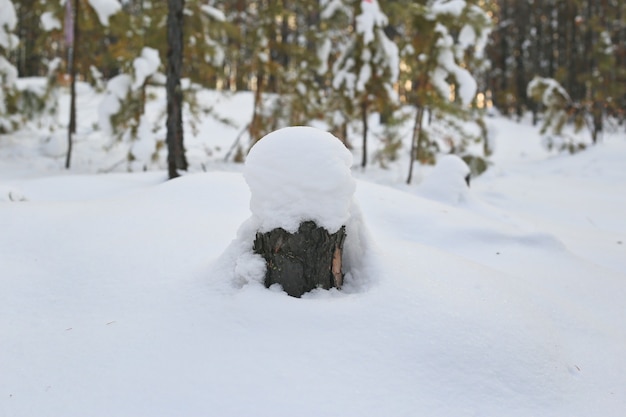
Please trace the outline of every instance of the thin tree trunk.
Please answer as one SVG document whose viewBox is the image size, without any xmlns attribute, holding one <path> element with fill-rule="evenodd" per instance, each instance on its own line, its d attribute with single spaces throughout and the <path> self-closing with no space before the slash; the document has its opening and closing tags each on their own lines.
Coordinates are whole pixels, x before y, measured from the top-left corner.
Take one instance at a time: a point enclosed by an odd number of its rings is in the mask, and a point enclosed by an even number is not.
<svg viewBox="0 0 626 417">
<path fill-rule="evenodd" d="M 79 44 L 79 23 L 78 25 L 80 0 L 74 0 L 74 15 L 72 32 L 73 30 L 73 40 L 71 48 L 71 55 L 69 60 L 70 72 L 70 116 L 68 128 L 68 146 L 65 164 L 65 168 L 69 170 L 71 163 L 71 157 L 73 145 L 73 136 L 76 132 L 76 54 L 77 47 L 75 46 Z"/>
<path fill-rule="evenodd" d="M 547 39 L 548 39 L 548 43 L 547 47 L 549 52 L 548 75 L 550 78 L 554 78 L 557 66 L 555 56 L 557 45 L 556 47 L 555 37 L 554 22 L 556 10 L 555 6 L 553 6 L 547 10 L 549 10 L 548 15 L 549 22 L 547 26 L 548 30 Z"/>
<path fill-rule="evenodd" d="M 502 1 L 500 6 L 501 10 L 500 20 L 501 20 L 500 26 L 498 30 L 498 34 L 500 38 L 499 47 L 499 61 L 500 77 L 498 85 L 500 91 L 493 95 L 496 107 L 506 112 L 504 113 L 508 116 L 509 112 L 508 103 L 505 94 L 508 88 L 508 64 L 507 60 L 510 55 L 509 45 L 507 41 L 510 24 L 508 21 L 508 16 L 509 8 L 506 1 Z"/>
<path fill-rule="evenodd" d="M 517 29 L 515 33 L 515 44 L 514 48 L 515 62 L 515 75 L 516 105 L 515 110 L 518 122 L 520 121 L 527 106 L 529 101 L 526 92 L 526 86 L 528 82 L 526 75 L 524 47 L 527 39 L 527 34 L 526 29 L 529 23 L 528 18 L 529 9 L 524 6 L 524 2 L 519 2 L 516 6 L 516 11 L 514 19 L 515 25 Z"/>
<path fill-rule="evenodd" d="M 262 66 L 263 64 L 259 62 L 260 67 L 257 73 L 257 80 L 254 94 L 253 113 L 252 119 L 249 125 L 249 133 L 252 146 L 262 137 L 263 120 L 262 119 L 263 101 L 262 103 L 263 95 L 263 91 L 265 87 L 265 73 Z"/>
<path fill-rule="evenodd" d="M 166 83 L 167 95 L 167 129 L 166 140 L 168 148 L 168 173 L 170 179 L 179 176 L 178 170 L 184 170 L 188 168 L 183 142 L 182 111 L 183 94 L 181 84 L 181 80 L 183 53 L 183 18 L 184 0 L 168 0 L 167 35 L 168 46 L 167 57 L 167 79 Z"/>
<path fill-rule="evenodd" d="M 364 99 L 361 104 L 361 108 L 363 128 L 363 134 L 362 155 L 362 159 L 361 164 L 362 168 L 366 168 L 368 157 L 367 145 L 368 125 L 368 113 L 367 115 L 368 106 L 367 99 Z"/>
<path fill-rule="evenodd" d="M 599 101 L 595 101 L 592 106 L 593 129 L 592 130 L 592 143 L 596 144 L 603 129 L 603 112 L 602 103 Z"/>
<path fill-rule="evenodd" d="M 414 162 L 417 158 L 418 151 L 422 145 L 422 140 L 421 127 L 423 118 L 424 110 L 424 106 L 419 106 L 416 113 L 411 144 L 410 156 L 409 171 L 407 179 L 407 184 L 410 184 L 412 180 Z"/>
</svg>

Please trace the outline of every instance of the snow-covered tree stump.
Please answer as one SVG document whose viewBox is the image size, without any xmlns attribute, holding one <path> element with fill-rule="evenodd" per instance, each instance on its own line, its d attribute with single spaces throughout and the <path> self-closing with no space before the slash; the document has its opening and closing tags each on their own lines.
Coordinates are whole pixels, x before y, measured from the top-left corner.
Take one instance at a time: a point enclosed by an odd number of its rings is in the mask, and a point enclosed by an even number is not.
<svg viewBox="0 0 626 417">
<path fill-rule="evenodd" d="M 297 232 L 291 233 L 281 228 L 277 228 L 265 233 L 257 233 L 254 245 L 254 251 L 262 256 L 267 261 L 267 267 L 264 286 L 269 287 L 274 284 L 280 284 L 286 293 L 297 298 L 307 292 L 317 288 L 341 288 L 343 282 L 342 261 L 343 243 L 345 239 L 345 227 L 340 228 L 337 232 L 331 234 L 327 230 L 311 221 L 301 223 Z"/>
<path fill-rule="evenodd" d="M 260 140 L 251 150 L 246 160 L 244 176 L 251 190 L 251 210 L 258 228 L 252 249 L 265 260 L 266 267 L 264 283 L 267 288 L 277 283 L 290 295 L 296 297 L 317 288 L 341 288 L 343 281 L 342 261 L 343 245 L 347 235 L 345 226 L 349 218 L 355 186 L 350 170 L 352 155 L 338 139 L 329 133 L 309 127 L 290 127 L 273 132 Z"/>
</svg>

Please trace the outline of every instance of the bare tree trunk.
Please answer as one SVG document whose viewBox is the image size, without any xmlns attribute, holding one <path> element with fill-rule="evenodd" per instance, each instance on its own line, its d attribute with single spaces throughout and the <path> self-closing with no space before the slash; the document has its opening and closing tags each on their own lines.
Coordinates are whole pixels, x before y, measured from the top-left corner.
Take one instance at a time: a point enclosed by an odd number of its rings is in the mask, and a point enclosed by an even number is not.
<svg viewBox="0 0 626 417">
<path fill-rule="evenodd" d="M 249 125 L 249 133 L 252 147 L 262 136 L 263 130 L 264 130 L 262 113 L 263 109 L 263 93 L 265 86 L 265 73 L 263 69 L 263 63 L 259 62 L 260 67 L 257 73 L 257 80 L 254 94 L 253 113 L 252 119 Z"/>
<path fill-rule="evenodd" d="M 167 79 L 166 83 L 167 97 L 167 128 L 166 141 L 168 149 L 168 173 L 170 179 L 179 176 L 178 170 L 184 170 L 188 168 L 183 142 L 182 111 L 183 94 L 181 84 L 181 80 L 183 53 L 183 18 L 184 0 L 168 0 L 167 35 L 168 46 L 167 57 Z"/>
<path fill-rule="evenodd" d="M 598 142 L 599 136 L 602 132 L 603 128 L 603 107 L 601 101 L 595 101 L 592 106 L 593 129 L 592 130 L 592 143 L 595 144 Z"/>
<path fill-rule="evenodd" d="M 362 156 L 362 160 L 361 164 L 362 168 L 366 168 L 368 157 L 367 145 L 368 125 L 368 114 L 367 112 L 368 108 L 367 97 L 361 102 L 361 108 L 363 128 L 363 133 Z"/>
<path fill-rule="evenodd" d="M 421 129 L 423 118 L 424 110 L 424 106 L 419 106 L 416 113 L 411 144 L 410 156 L 410 160 L 409 171 L 407 179 L 407 184 L 410 184 L 412 180 L 414 162 L 417 158 L 420 147 L 423 146 L 422 142 L 423 142 L 422 138 Z"/>
<path fill-rule="evenodd" d="M 292 234 L 281 228 L 274 229 L 264 233 L 257 233 L 253 247 L 254 251 L 265 259 L 267 267 L 265 279 L 265 286 L 269 288 L 272 284 L 280 284 L 286 293 L 294 297 L 300 297 L 305 293 L 317 288 L 341 288 L 343 283 L 342 262 L 343 245 L 346 235 L 344 226 L 332 234 L 312 221 L 301 222 L 297 232 Z"/>
<path fill-rule="evenodd" d="M 79 23 L 78 25 L 80 0 L 74 0 L 74 15 L 72 32 L 73 30 L 73 39 L 71 49 L 71 56 L 69 61 L 70 71 L 70 116 L 68 128 L 68 146 L 65 164 L 65 168 L 69 170 L 71 163 L 71 157 L 73 145 L 73 136 L 76 132 L 76 54 L 77 46 L 79 43 Z"/>
<path fill-rule="evenodd" d="M 511 54 L 508 43 L 509 21 L 508 23 L 509 9 L 507 1 L 502 1 L 500 7 L 500 28 L 498 29 L 499 37 L 499 60 L 500 78 L 498 84 L 499 92 L 493 95 L 496 107 L 504 111 L 507 116 L 509 115 L 509 104 L 506 98 L 506 93 L 508 89 L 508 79 L 509 75 L 508 70 L 508 63 L 507 59 Z"/>
<path fill-rule="evenodd" d="M 516 106 L 515 110 L 518 122 L 520 121 L 528 105 L 528 98 L 526 92 L 526 86 L 528 83 L 526 67 L 525 46 L 528 34 L 526 29 L 529 23 L 528 15 L 530 11 L 529 8 L 524 6 L 524 2 L 519 2 L 516 6 L 516 11 L 514 19 L 516 28 L 515 37 L 514 53 L 515 57 L 515 78 Z"/>
</svg>

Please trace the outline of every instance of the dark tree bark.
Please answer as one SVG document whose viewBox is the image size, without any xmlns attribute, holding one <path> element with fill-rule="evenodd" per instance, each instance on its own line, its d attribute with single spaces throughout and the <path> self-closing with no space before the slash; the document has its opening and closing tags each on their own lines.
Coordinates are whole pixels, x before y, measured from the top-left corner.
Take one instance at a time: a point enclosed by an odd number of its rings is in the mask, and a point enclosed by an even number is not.
<svg viewBox="0 0 626 417">
<path fill-rule="evenodd" d="M 275 229 L 265 233 L 257 233 L 253 248 L 256 253 L 262 255 L 266 261 L 267 269 L 265 280 L 265 286 L 269 288 L 273 284 L 279 283 L 287 294 L 294 297 L 300 297 L 305 293 L 316 288 L 341 288 L 343 283 L 342 262 L 343 245 L 346 235 L 344 226 L 332 234 L 312 221 L 307 221 L 300 224 L 299 230 L 295 233 L 290 233 L 281 228 Z"/>
<path fill-rule="evenodd" d="M 410 184 L 412 180 L 414 161 L 417 159 L 421 161 L 423 151 L 424 143 L 424 135 L 422 129 L 423 118 L 425 109 L 424 110 L 424 106 L 418 106 L 414 123 L 413 132 L 411 141 L 410 160 L 409 171 L 406 183 Z"/>
<path fill-rule="evenodd" d="M 598 142 L 599 136 L 603 130 L 603 119 L 604 121 L 603 107 L 602 103 L 598 101 L 595 101 L 592 106 L 592 116 L 593 120 L 592 137 L 592 143 L 595 144 Z"/>
<path fill-rule="evenodd" d="M 366 167 L 368 159 L 367 139 L 368 133 L 368 103 L 367 98 L 364 98 L 361 104 L 361 112 L 363 129 L 362 148 L 362 156 L 361 167 L 364 168 Z"/>
<path fill-rule="evenodd" d="M 517 5 L 514 19 L 515 25 L 515 44 L 514 48 L 515 66 L 516 115 L 519 122 L 528 106 L 528 98 L 526 92 L 526 87 L 529 81 L 527 77 L 525 49 L 525 43 L 527 42 L 528 32 L 527 30 L 529 22 L 529 8 L 524 6 L 525 2 L 521 2 Z"/>
<path fill-rule="evenodd" d="M 510 54 L 510 51 L 508 42 L 510 22 L 508 20 L 508 14 L 509 8 L 506 0 L 501 3 L 501 13 L 498 33 L 499 35 L 499 57 L 498 57 L 500 73 L 499 75 L 500 79 L 498 84 L 499 92 L 493 95 L 496 106 L 502 110 L 504 110 L 508 116 L 509 112 L 507 100 L 505 99 L 508 88 L 508 79 L 509 75 L 508 70 L 508 63 L 507 58 Z"/>
<path fill-rule="evenodd" d="M 183 18 L 184 0 L 168 0 L 167 35 L 168 48 L 167 55 L 167 79 L 166 83 L 167 97 L 167 128 L 166 141 L 168 149 L 168 173 L 170 179 L 179 176 L 178 170 L 187 170 L 188 166 L 183 143 L 182 110 L 183 95 L 181 85 L 181 79 L 183 55 Z"/>
<path fill-rule="evenodd" d="M 70 47 L 71 55 L 69 60 L 70 74 L 70 115 L 68 129 L 68 147 L 66 155 L 65 168 L 69 170 L 71 163 L 71 157 L 73 145 L 73 136 L 76 132 L 76 88 L 77 58 L 77 45 L 79 45 L 79 32 L 80 0 L 74 0 L 74 8 L 73 12 L 74 16 L 72 29 L 73 33 L 72 45 Z"/>
</svg>

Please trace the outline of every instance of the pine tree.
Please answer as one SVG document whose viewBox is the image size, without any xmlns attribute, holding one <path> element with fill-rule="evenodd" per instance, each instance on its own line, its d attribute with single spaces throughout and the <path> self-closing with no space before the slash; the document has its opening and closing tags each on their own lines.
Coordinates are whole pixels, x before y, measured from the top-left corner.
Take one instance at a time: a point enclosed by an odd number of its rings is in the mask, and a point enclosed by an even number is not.
<svg viewBox="0 0 626 417">
<path fill-rule="evenodd" d="M 61 70 L 60 59 L 52 54 L 43 53 L 40 42 L 43 37 L 40 33 L 50 31 L 60 33 L 61 22 L 50 13 L 43 13 L 44 3 L 38 0 L 18 0 L 14 2 L 15 15 L 11 11 L 11 2 L 0 4 L 6 12 L 0 20 L 5 20 L 0 31 L 0 48 L 3 52 L 0 58 L 9 57 L 15 62 L 15 67 L 11 64 L 0 65 L 4 69 L 2 78 L 4 99 L 0 99 L 5 109 L 10 109 L 10 114 L 0 129 L 12 130 L 30 121 L 35 121 L 39 127 L 47 126 L 52 129 L 56 123 L 54 119 L 58 108 L 58 76 Z M 22 76 L 35 76 L 42 75 L 46 76 L 46 86 L 42 89 L 29 83 L 24 85 L 18 90 L 9 81 L 17 79 L 18 74 Z M 6 32 L 12 26 L 16 33 Z M 12 21 L 17 22 L 14 26 L 6 24 Z"/>
<path fill-rule="evenodd" d="M 102 78 L 104 97 L 99 107 L 99 127 L 112 138 L 111 147 L 123 146 L 126 150 L 127 168 L 132 170 L 162 167 L 160 159 L 160 150 L 164 148 L 165 138 L 157 136 L 158 126 L 161 122 L 162 117 L 156 122 L 154 116 L 148 117 L 145 113 L 146 106 L 154 94 L 150 90 L 151 86 L 163 87 L 166 79 L 160 71 L 166 51 L 166 27 L 167 3 L 148 0 L 129 0 L 123 3 L 123 12 L 112 16 L 109 31 L 110 39 L 109 52 L 117 64 L 116 75 L 112 77 L 104 75 L 93 66 L 91 71 L 93 79 Z M 160 114 L 166 113 L 164 106 Z"/>
<path fill-rule="evenodd" d="M 568 113 L 572 106 L 570 96 L 560 83 L 550 78 L 536 77 L 527 85 L 527 95 L 544 106 L 545 109 L 544 122 L 541 128 L 541 133 L 544 134 L 549 132 L 553 134 L 560 135 L 568 119 Z"/>
<path fill-rule="evenodd" d="M 217 2 L 208 2 L 204 0 L 186 0 L 185 4 L 184 53 L 185 78 L 189 78 L 191 82 L 207 88 L 216 88 L 218 79 L 223 77 L 223 69 L 225 54 L 226 31 L 228 27 L 226 16 Z"/>
<path fill-rule="evenodd" d="M 589 129 L 593 144 L 597 143 L 604 128 L 604 120 L 607 116 L 609 111 L 614 109 L 616 104 L 626 93 L 626 87 L 618 79 L 620 72 L 622 77 L 626 74 L 625 68 L 620 68 L 616 71 L 617 58 L 615 54 L 617 47 L 613 42 L 613 38 L 617 35 L 612 30 L 608 17 L 612 15 L 609 5 L 602 9 L 600 4 L 589 2 L 587 6 L 588 17 L 586 27 L 588 69 L 585 73 L 578 75 L 578 81 L 585 86 L 585 95 L 581 102 L 580 107 L 587 115 Z"/>
<path fill-rule="evenodd" d="M 68 125 L 68 145 L 65 165 L 66 169 L 70 169 L 73 144 L 73 136 L 76 132 L 76 81 L 77 75 L 85 72 L 88 62 L 98 56 L 90 42 L 84 42 L 82 36 L 92 40 L 94 27 L 109 26 L 109 17 L 121 9 L 120 3 L 116 0 L 108 0 L 94 3 L 90 0 L 65 0 L 65 13 L 64 26 L 67 47 L 69 48 L 68 57 L 68 70 L 70 78 L 70 115 Z M 107 48 L 103 48 L 105 57 L 109 57 Z M 93 22 L 99 21 L 99 25 Z"/>
<path fill-rule="evenodd" d="M 147 102 L 147 88 L 152 79 L 160 75 L 161 62 L 158 50 L 148 47 L 144 47 L 140 55 L 133 60 L 131 68 L 107 81 L 105 96 L 99 107 L 99 125 L 107 135 L 111 135 L 116 141 L 124 143 L 128 145 L 127 157 L 129 170 L 146 169 L 153 165 L 158 166 L 159 158 L 159 150 L 164 146 L 164 140 L 159 140 L 156 135 L 156 123 L 149 119 L 145 113 L 145 109 Z"/>
<path fill-rule="evenodd" d="M 626 78 L 624 45 L 626 40 L 626 2 L 600 2 L 592 0 L 548 0 L 532 4 L 510 0 L 499 0 L 495 15 L 498 21 L 489 53 L 493 66 L 488 82 L 493 94 L 495 104 L 502 113 L 509 114 L 511 108 L 515 107 L 519 116 L 528 107 L 534 112 L 534 122 L 538 121 L 541 100 L 528 102 L 525 96 L 525 87 L 535 76 L 556 80 L 570 95 L 572 116 L 569 120 L 588 126 L 592 142 L 599 139 L 607 118 L 619 115 L 624 102 Z"/>
<path fill-rule="evenodd" d="M 365 168 L 368 161 L 367 142 L 368 130 L 368 116 L 371 111 L 382 111 L 390 104 L 397 103 L 398 99 L 394 86 L 398 78 L 399 68 L 399 60 L 398 49 L 394 42 L 389 39 L 384 30 L 388 23 L 388 18 L 381 10 L 377 0 L 364 0 L 355 5 L 355 31 L 351 35 L 351 41 L 344 46 L 338 59 L 333 66 L 333 76 L 332 87 L 340 92 L 343 103 L 351 116 L 360 116 L 362 123 L 363 134 L 362 143 L 362 155 L 361 166 Z"/>
<path fill-rule="evenodd" d="M 346 98 L 345 91 L 333 87 L 333 69 L 344 55 L 353 41 L 350 29 L 354 20 L 354 8 L 342 0 L 325 0 L 320 3 L 320 28 L 316 54 L 319 60 L 317 74 L 320 80 L 321 89 L 324 93 L 321 98 L 323 111 L 325 115 L 325 120 L 333 134 L 341 140 L 347 147 L 351 148 L 348 136 L 348 125 L 354 112 L 353 101 Z"/>
<path fill-rule="evenodd" d="M 118 63 L 120 73 L 108 81 L 106 94 L 100 106 L 100 127 L 116 141 L 115 145 L 127 147 L 128 170 L 142 170 L 162 166 L 161 154 L 165 144 L 165 131 L 161 117 L 145 114 L 146 106 L 152 97 L 157 96 L 155 88 L 165 87 L 165 77 L 160 71 L 161 65 L 167 58 L 167 3 L 147 0 L 135 0 L 124 3 L 124 14 L 117 15 L 112 19 L 111 34 L 116 41 L 111 44 L 111 50 Z M 185 29 L 182 34 L 183 58 L 181 77 L 189 78 L 191 83 L 182 85 L 185 115 L 190 117 L 184 120 L 193 128 L 199 117 L 208 113 L 209 109 L 201 108 L 196 99 L 196 94 L 201 87 L 214 87 L 223 61 L 223 50 L 219 43 L 213 40 L 211 36 L 221 39 L 225 17 L 221 11 L 198 0 L 187 0 L 184 5 Z M 164 106 L 161 113 L 167 113 Z"/>
<path fill-rule="evenodd" d="M 471 72 L 478 73 L 487 67 L 483 52 L 490 30 L 490 20 L 486 12 L 479 6 L 479 2 L 465 1 L 460 2 L 441 0 L 433 0 L 425 4 L 407 4 L 405 15 L 407 19 L 404 23 L 402 29 L 410 43 L 404 45 L 402 53 L 406 65 L 401 84 L 405 87 L 408 100 L 416 106 L 409 172 L 406 183 L 411 183 L 414 159 L 424 163 L 434 163 L 436 152 L 444 151 L 463 155 L 478 172 L 485 166 L 485 161 L 468 153 L 467 149 L 472 142 L 486 143 L 481 115 L 474 109 L 473 104 L 477 90 L 477 82 Z M 435 122 L 430 130 L 424 126 L 426 114 Z M 475 122 L 475 128 L 470 131 L 466 130 L 467 122 Z M 484 150 L 488 152 L 488 148 L 483 146 Z"/>
<path fill-rule="evenodd" d="M 542 105 L 545 110 L 543 116 L 543 123 L 540 132 L 543 139 L 543 145 L 549 150 L 555 149 L 559 151 L 567 150 L 571 153 L 574 153 L 585 148 L 585 144 L 574 137 L 568 136 L 564 134 L 564 128 L 567 122 L 573 117 L 576 127 L 576 132 L 583 128 L 585 116 L 583 112 L 577 110 L 578 106 L 573 102 L 569 94 L 557 80 L 550 78 L 536 77 L 527 85 L 527 95 L 534 100 Z"/>
<path fill-rule="evenodd" d="M 305 125 L 316 119 L 322 118 L 323 79 L 320 74 L 321 60 L 317 50 L 324 41 L 320 28 L 320 8 L 317 1 L 308 0 L 299 2 L 285 3 L 280 21 L 280 47 L 277 51 L 275 59 L 278 65 L 277 74 L 273 77 L 274 83 L 273 91 L 279 95 L 277 101 L 278 107 L 274 113 L 278 115 L 281 125 Z"/>
<path fill-rule="evenodd" d="M 279 2 L 271 0 L 248 2 L 240 0 L 234 2 L 226 1 L 216 4 L 224 12 L 227 22 L 224 28 L 227 33 L 224 57 L 225 85 L 231 91 L 251 90 L 253 94 L 253 107 L 252 118 L 247 127 L 248 133 L 252 144 L 273 129 L 267 124 L 272 121 L 268 114 L 268 99 L 267 94 L 270 77 L 275 77 L 278 67 L 272 58 L 277 46 L 276 34 L 278 30 L 277 18 L 280 14 Z"/>
</svg>

